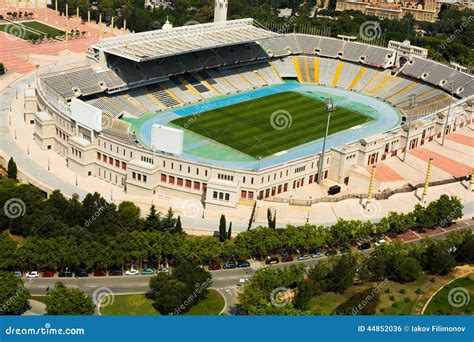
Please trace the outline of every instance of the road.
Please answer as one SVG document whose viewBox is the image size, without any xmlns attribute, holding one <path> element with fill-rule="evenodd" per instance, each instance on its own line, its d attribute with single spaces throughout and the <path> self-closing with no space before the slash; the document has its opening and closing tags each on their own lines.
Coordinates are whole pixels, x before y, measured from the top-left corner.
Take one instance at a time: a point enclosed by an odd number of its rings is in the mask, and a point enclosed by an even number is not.
<svg viewBox="0 0 474 342">
<path fill-rule="evenodd" d="M 55 283 L 60 281 L 71 287 L 76 287 L 82 289 L 85 293 L 93 295 L 94 291 L 106 288 L 115 294 L 146 293 L 149 289 L 149 281 L 152 276 L 146 275 L 138 275 L 136 276 L 111 276 L 99 277 L 77 278 L 47 278 L 25 279 L 25 283 L 29 286 L 30 292 L 33 296 L 44 295 L 53 288 Z M 227 312 L 232 314 L 234 307 L 237 286 L 241 284 L 243 279 L 250 279 L 258 269 L 265 266 L 262 262 L 252 262 L 251 267 L 245 268 L 213 271 L 211 272 L 213 280 L 212 287 L 216 289 L 226 298 L 227 306 Z M 306 260 L 302 261 L 296 260 L 292 262 L 278 264 L 269 266 L 273 268 L 283 268 L 293 264 L 302 263 L 309 267 L 327 258 L 325 256 L 320 258 Z M 444 238 L 450 232 L 446 232 L 432 237 L 438 239 Z M 474 223 L 461 229 L 467 229 L 474 230 Z M 362 252 L 367 255 L 371 253 L 374 249 L 369 249 Z M 420 239 L 407 242 L 408 243 L 419 243 Z"/>
</svg>

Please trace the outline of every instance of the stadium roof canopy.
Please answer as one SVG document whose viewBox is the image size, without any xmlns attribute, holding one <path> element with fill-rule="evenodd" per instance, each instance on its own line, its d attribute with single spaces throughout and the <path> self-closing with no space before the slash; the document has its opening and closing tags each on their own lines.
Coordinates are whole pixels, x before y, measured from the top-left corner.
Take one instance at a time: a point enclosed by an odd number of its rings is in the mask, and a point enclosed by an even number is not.
<svg viewBox="0 0 474 342">
<path fill-rule="evenodd" d="M 100 43 L 93 45 L 92 48 L 103 52 L 121 57 L 138 62 L 142 62 L 173 55 L 220 47 L 247 43 L 276 36 L 277 34 L 256 25 L 253 19 L 240 19 L 231 21 L 191 25 L 162 30 L 157 30 L 125 35 L 103 39 Z"/>
</svg>

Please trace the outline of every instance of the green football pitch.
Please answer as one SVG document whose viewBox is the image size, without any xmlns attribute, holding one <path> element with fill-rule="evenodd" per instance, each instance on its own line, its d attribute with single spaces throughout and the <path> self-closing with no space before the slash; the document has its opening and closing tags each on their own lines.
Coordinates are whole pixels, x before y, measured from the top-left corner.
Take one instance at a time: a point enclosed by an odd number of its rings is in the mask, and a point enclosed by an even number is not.
<svg viewBox="0 0 474 342">
<path fill-rule="evenodd" d="M 228 146 L 254 157 L 265 157 L 318 139 L 324 136 L 326 121 L 326 114 L 325 103 L 318 99 L 296 92 L 289 91 L 220 108 L 189 117 L 185 117 L 174 120 L 172 123 Z M 357 113 L 346 108 L 336 107 L 331 116 L 329 133 L 333 134 L 367 122 L 371 119 L 367 116 Z"/>
</svg>

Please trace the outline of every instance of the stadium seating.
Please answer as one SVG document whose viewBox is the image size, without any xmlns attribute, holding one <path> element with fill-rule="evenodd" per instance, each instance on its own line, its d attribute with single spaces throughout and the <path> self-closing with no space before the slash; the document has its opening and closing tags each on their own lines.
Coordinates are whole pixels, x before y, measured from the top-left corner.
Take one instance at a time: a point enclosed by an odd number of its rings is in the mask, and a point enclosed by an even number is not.
<svg viewBox="0 0 474 342">
<path fill-rule="evenodd" d="M 248 42 L 235 45 L 218 45 L 213 48 L 178 54 L 163 53 L 149 42 L 141 46 L 135 44 L 128 52 L 149 48 L 162 54 L 161 58 L 139 62 L 109 54 L 107 58 L 108 68 L 96 70 L 90 66 L 43 76 L 41 81 L 65 99 L 81 96 L 88 102 L 114 116 L 125 114 L 136 117 L 152 112 L 158 112 L 221 95 L 227 95 L 282 83 L 284 79 L 298 79 L 300 83 L 317 84 L 360 92 L 383 99 L 397 107 L 406 114 L 427 113 L 434 108 L 441 108 L 452 100 L 448 94 L 452 91 L 458 97 L 466 97 L 474 94 L 474 84 L 472 76 L 437 62 L 414 56 L 399 70 L 384 67 L 393 51 L 387 48 L 327 37 L 292 33 L 283 35 L 272 35 L 257 42 Z M 163 39 L 163 51 L 175 51 L 172 42 Z M 219 42 L 227 39 L 212 31 L 207 38 Z M 254 29 L 235 32 L 243 38 Z M 416 99 L 415 107 L 411 108 L 410 98 L 414 95 Z M 190 41 L 188 49 L 199 43 Z M 184 50 L 184 45 L 175 48 Z"/>
<path fill-rule="evenodd" d="M 338 51 L 342 51 L 343 41 L 339 39 L 330 38 L 326 37 L 321 37 L 319 44 L 319 54 L 320 56 L 336 58 L 338 57 Z"/>
<path fill-rule="evenodd" d="M 126 83 L 116 75 L 116 73 L 111 70 L 105 70 L 103 71 L 97 72 L 97 76 L 99 80 L 105 83 L 108 89 L 112 89 L 124 87 L 126 86 Z"/>
<path fill-rule="evenodd" d="M 147 86 L 148 91 L 155 99 L 169 108 L 175 107 L 183 103 L 180 99 L 175 96 L 173 96 L 173 93 L 169 91 L 164 84 L 160 83 L 161 84 L 156 84 Z"/>
<path fill-rule="evenodd" d="M 305 54 L 315 54 L 316 47 L 317 48 L 318 48 L 321 37 L 318 37 L 310 35 L 299 34 L 297 35 L 296 36 L 296 40 L 301 49 L 301 52 Z"/>
<path fill-rule="evenodd" d="M 365 51 L 366 51 L 368 47 L 367 45 L 354 42 L 350 42 L 345 44 L 345 47 L 343 51 L 343 55 L 342 58 L 349 61 L 356 62 L 360 62 L 362 56 L 365 56 Z"/>
<path fill-rule="evenodd" d="M 379 47 L 375 46 L 368 46 L 368 47 L 365 53 L 365 60 L 364 62 L 369 65 L 379 67 L 383 66 L 386 60 L 388 55 L 389 55 L 393 52 L 392 51 L 386 48 Z"/>
</svg>

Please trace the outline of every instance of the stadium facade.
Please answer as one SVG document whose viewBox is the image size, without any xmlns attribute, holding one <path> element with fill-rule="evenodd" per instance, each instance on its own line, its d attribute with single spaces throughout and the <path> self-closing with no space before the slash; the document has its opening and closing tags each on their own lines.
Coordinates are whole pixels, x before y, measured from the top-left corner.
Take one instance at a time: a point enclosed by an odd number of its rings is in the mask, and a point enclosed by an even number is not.
<svg viewBox="0 0 474 342">
<path fill-rule="evenodd" d="M 146 145 L 132 122 L 152 113 L 163 116 L 172 111 L 195 104 L 277 86 L 289 81 L 305 85 L 316 85 L 369 96 L 389 106 L 401 114 L 402 122 L 389 130 L 348 141 L 326 151 L 322 176 L 340 183 L 351 184 L 351 171 L 354 165 L 366 166 L 401 155 L 407 146 L 412 149 L 442 137 L 444 128 L 447 134 L 471 122 L 474 111 L 474 81 L 471 75 L 428 59 L 418 49 L 391 44 L 388 48 L 332 38 L 301 34 L 278 34 L 261 27 L 250 18 L 139 33 L 104 39 L 90 48 L 87 54 L 90 64 L 80 67 L 38 73 L 35 93 L 25 92 L 26 119 L 35 125 L 34 141 L 44 150 L 52 149 L 65 158 L 70 169 L 82 177 L 97 177 L 121 187 L 130 195 L 149 196 L 159 193 L 200 200 L 207 206 L 235 207 L 240 201 L 263 199 L 318 181 L 320 149 L 301 157 L 280 162 L 271 158 L 257 158 L 247 167 L 234 167 L 230 164 L 158 151 Z"/>
</svg>

